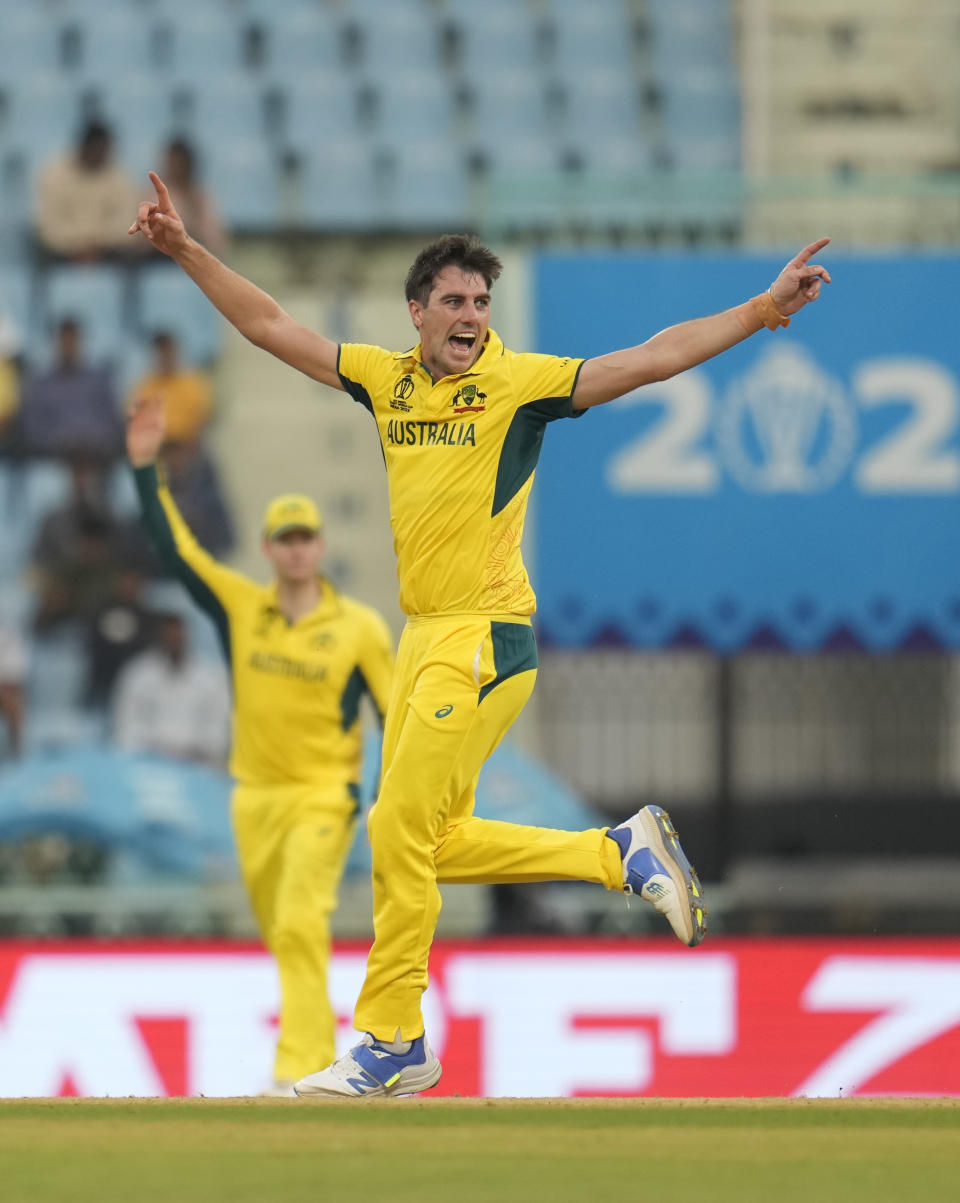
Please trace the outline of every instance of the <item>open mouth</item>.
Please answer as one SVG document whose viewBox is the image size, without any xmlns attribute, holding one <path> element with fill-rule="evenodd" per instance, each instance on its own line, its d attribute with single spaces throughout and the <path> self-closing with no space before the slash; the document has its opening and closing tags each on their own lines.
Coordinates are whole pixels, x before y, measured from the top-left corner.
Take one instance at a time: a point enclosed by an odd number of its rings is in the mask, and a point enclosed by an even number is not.
<svg viewBox="0 0 960 1203">
<path fill-rule="evenodd" d="M 476 334 L 472 332 L 464 332 L 452 335 L 448 341 L 451 347 L 458 351 L 472 351 L 476 340 Z"/>
</svg>

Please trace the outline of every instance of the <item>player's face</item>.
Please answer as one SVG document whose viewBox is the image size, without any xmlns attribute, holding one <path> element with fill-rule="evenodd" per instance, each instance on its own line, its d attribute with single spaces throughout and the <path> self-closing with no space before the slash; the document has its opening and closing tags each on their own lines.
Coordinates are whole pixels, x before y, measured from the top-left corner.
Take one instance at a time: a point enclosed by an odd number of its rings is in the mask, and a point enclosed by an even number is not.
<svg viewBox="0 0 960 1203">
<path fill-rule="evenodd" d="M 436 276 L 426 306 L 414 301 L 409 302 L 410 313 L 420 335 L 423 361 L 435 379 L 458 374 L 469 370 L 481 354 L 489 324 L 490 293 L 483 276 L 465 272 L 456 266 L 447 266 Z"/>
<path fill-rule="evenodd" d="M 308 530 L 291 529 L 274 538 L 264 540 L 264 550 L 273 567 L 277 580 L 282 583 L 302 583 L 315 577 L 318 572 L 324 549 L 322 536 Z"/>
</svg>

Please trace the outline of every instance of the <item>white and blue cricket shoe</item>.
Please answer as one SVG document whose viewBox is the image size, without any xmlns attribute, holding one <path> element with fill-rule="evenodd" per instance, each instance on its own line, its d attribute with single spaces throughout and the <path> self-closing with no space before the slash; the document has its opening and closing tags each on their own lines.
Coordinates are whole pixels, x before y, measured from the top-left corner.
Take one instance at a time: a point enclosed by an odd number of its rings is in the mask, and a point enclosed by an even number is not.
<svg viewBox="0 0 960 1203">
<path fill-rule="evenodd" d="M 690 947 L 700 944 L 706 933 L 706 912 L 702 887 L 698 877 L 683 851 L 669 814 L 659 806 L 649 805 L 621 824 L 606 833 L 620 848 L 623 867 L 624 882 L 623 889 L 626 894 L 637 894 L 667 918 L 677 938 Z"/>
<path fill-rule="evenodd" d="M 440 1079 L 442 1070 L 440 1061 L 431 1050 L 424 1035 L 413 1041 L 408 1052 L 397 1054 L 378 1042 L 369 1034 L 365 1034 L 359 1043 L 324 1069 L 303 1078 L 295 1083 L 296 1094 L 301 1097 L 352 1098 L 392 1097 L 417 1093 L 434 1087 Z"/>
</svg>

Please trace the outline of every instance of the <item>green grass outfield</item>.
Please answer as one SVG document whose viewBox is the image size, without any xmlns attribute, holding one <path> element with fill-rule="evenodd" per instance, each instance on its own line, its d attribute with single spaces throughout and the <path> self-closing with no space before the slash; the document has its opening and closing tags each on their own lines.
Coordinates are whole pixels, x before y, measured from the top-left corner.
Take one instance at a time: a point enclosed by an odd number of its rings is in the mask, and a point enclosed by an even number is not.
<svg viewBox="0 0 960 1203">
<path fill-rule="evenodd" d="M 0 1100 L 0 1199 L 5 1203 L 195 1203 L 224 1200 L 233 1203 L 347 1203 L 473 1203 L 477 1201 L 575 1203 L 633 1199 L 643 1203 L 871 1203 L 960 1199 L 960 1100 L 696 1100 L 674 1101 L 408 1099 L 346 1103 L 293 1100 L 199 1100 Z"/>
</svg>

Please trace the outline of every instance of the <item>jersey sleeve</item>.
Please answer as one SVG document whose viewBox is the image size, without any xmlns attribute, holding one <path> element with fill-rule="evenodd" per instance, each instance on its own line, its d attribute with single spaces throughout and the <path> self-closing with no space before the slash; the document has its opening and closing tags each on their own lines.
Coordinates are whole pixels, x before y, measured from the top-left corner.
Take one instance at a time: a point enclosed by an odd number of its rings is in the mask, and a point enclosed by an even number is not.
<svg viewBox="0 0 960 1203">
<path fill-rule="evenodd" d="M 372 699 L 380 716 L 381 724 L 385 718 L 392 684 L 394 668 L 394 640 L 386 622 L 376 611 L 366 610 L 366 625 L 359 665 Z"/>
<path fill-rule="evenodd" d="M 514 357 L 514 389 L 518 407 L 529 407 L 546 421 L 567 417 L 580 417 L 584 411 L 574 411 L 572 401 L 583 359 L 522 352 Z"/>
<path fill-rule="evenodd" d="M 245 595 L 253 585 L 246 577 L 220 563 L 200 546 L 178 509 L 170 491 L 156 466 L 151 465 L 133 470 L 141 512 L 141 520 L 165 568 L 182 582 L 196 603 L 213 618 L 229 656 L 229 612 L 239 597 Z"/>
<path fill-rule="evenodd" d="M 338 350 L 337 372 L 342 386 L 353 399 L 364 406 L 371 414 L 375 414 L 378 400 L 388 395 L 387 388 L 391 366 L 395 365 L 395 357 L 391 352 L 374 345 L 351 343 L 340 343 Z"/>
</svg>

